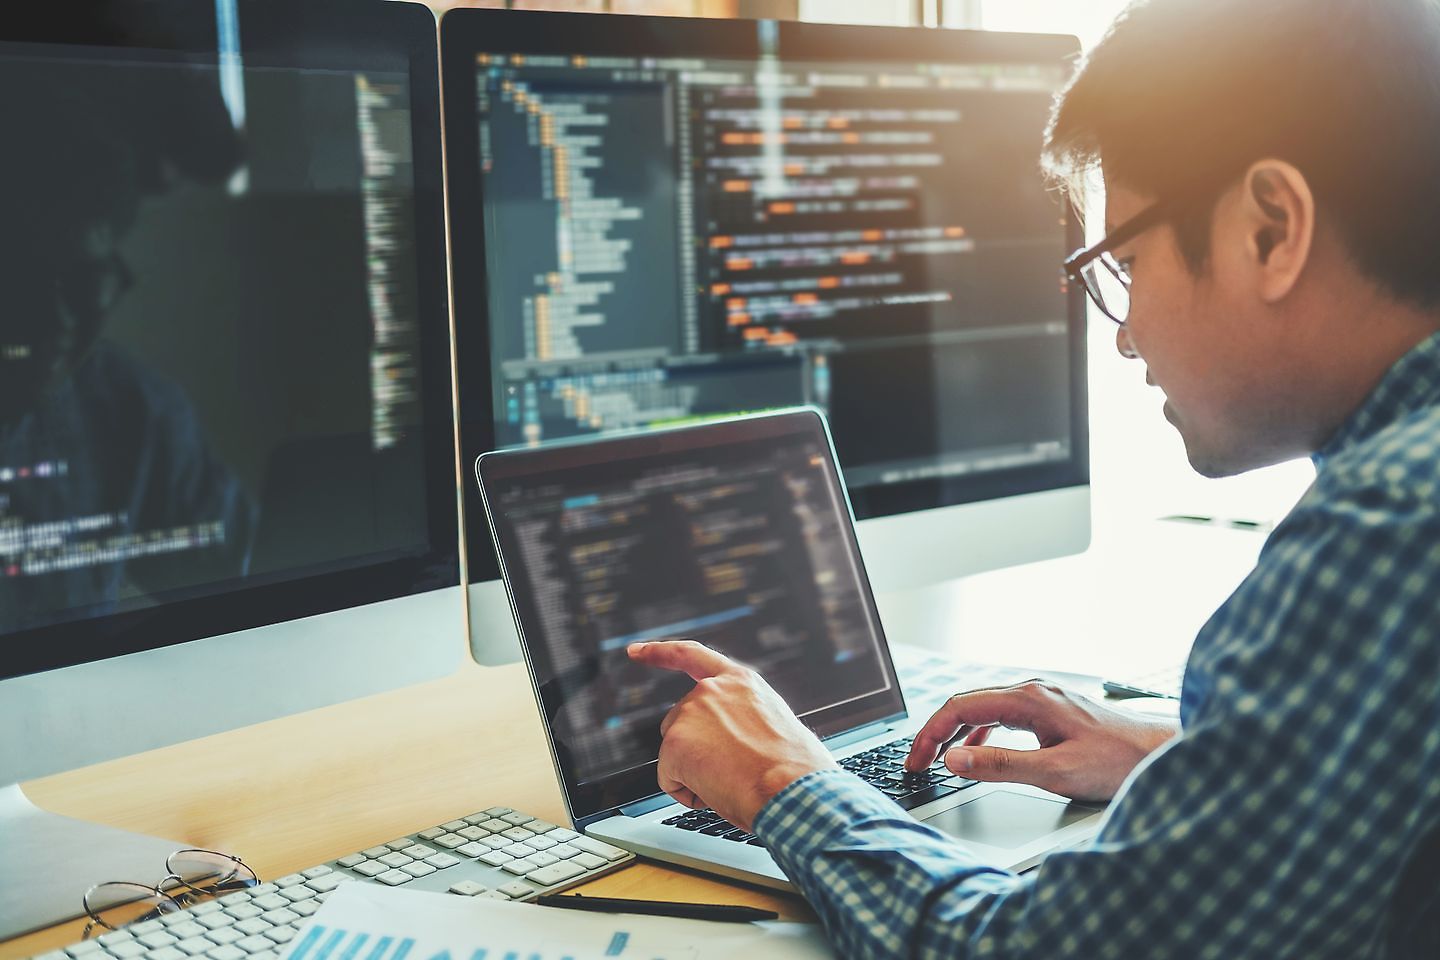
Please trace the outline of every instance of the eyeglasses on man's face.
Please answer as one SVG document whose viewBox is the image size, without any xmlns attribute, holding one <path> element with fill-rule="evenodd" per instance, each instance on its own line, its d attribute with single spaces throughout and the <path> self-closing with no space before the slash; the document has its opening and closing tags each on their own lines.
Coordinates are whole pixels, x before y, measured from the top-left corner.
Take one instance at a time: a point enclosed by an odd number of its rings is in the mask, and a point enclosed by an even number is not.
<svg viewBox="0 0 1440 960">
<path fill-rule="evenodd" d="M 1097 244 L 1077 252 L 1066 261 L 1063 269 L 1071 282 L 1081 285 L 1095 304 L 1109 319 L 1122 326 L 1128 322 L 1131 304 L 1131 277 L 1129 263 L 1116 258 L 1113 252 L 1164 220 L 1171 212 L 1167 204 L 1157 203 L 1123 224 Z"/>
</svg>

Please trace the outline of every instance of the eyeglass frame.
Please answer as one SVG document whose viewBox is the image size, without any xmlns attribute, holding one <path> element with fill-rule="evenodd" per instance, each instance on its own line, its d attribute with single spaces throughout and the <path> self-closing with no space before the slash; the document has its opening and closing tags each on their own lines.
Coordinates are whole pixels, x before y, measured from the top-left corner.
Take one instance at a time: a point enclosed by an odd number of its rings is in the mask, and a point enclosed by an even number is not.
<svg viewBox="0 0 1440 960">
<path fill-rule="evenodd" d="M 1160 200 L 1118 227 L 1093 246 L 1080 249 L 1064 262 L 1063 268 L 1068 279 L 1083 288 L 1090 299 L 1109 320 L 1123 327 L 1128 320 L 1117 317 L 1105 304 L 1102 296 L 1085 277 L 1085 270 L 1097 262 L 1107 270 L 1129 291 L 1132 282 L 1128 272 L 1112 255 L 1115 249 L 1132 241 L 1174 215 L 1176 204 Z"/>
<path fill-rule="evenodd" d="M 132 881 L 105 881 L 92 885 L 81 898 L 88 921 L 81 939 L 89 940 L 97 926 L 111 932 L 167 912 L 163 910 L 151 911 L 117 927 L 100 916 L 104 911 L 90 908 L 89 898 L 99 888 L 111 885 L 131 887 L 149 892 L 158 903 L 164 901 L 173 905 L 173 912 L 179 912 L 206 898 L 221 896 L 233 891 L 226 887 L 243 871 L 249 874 L 249 879 L 233 889 L 247 889 L 261 884 L 259 874 L 238 856 L 203 848 L 182 848 L 171 853 L 166 860 L 167 875 L 153 885 Z M 169 863 L 179 854 L 204 854 L 229 861 L 236 869 L 210 889 L 197 886 L 173 870 Z"/>
</svg>

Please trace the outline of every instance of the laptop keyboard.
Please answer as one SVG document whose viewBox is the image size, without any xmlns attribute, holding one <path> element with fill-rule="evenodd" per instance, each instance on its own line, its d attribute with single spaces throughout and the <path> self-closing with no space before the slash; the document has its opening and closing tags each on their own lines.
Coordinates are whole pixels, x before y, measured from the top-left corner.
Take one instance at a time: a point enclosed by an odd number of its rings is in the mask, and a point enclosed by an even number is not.
<svg viewBox="0 0 1440 960">
<path fill-rule="evenodd" d="M 939 759 L 927 770 L 913 773 L 904 770 L 904 761 L 909 753 L 912 739 L 902 738 L 841 760 L 840 766 L 870 784 L 907 810 L 938 800 L 974 785 L 977 781 L 961 778 L 948 771 Z M 710 808 L 679 813 L 662 821 L 666 825 L 735 842 L 764 847 L 763 843 L 754 835 L 726 821 Z"/>
</svg>

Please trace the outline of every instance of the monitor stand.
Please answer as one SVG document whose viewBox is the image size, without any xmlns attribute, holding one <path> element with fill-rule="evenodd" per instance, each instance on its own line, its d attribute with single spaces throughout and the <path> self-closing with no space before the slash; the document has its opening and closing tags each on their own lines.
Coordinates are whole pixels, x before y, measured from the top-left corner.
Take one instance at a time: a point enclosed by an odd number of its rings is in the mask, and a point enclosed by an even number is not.
<svg viewBox="0 0 1440 960">
<path fill-rule="evenodd" d="M 103 881 L 126 880 L 153 883 L 163 879 L 165 859 L 184 844 L 58 815 L 39 809 L 27 798 L 19 784 L 0 787 L 0 941 L 85 915 L 81 899 L 90 886 Z"/>
</svg>

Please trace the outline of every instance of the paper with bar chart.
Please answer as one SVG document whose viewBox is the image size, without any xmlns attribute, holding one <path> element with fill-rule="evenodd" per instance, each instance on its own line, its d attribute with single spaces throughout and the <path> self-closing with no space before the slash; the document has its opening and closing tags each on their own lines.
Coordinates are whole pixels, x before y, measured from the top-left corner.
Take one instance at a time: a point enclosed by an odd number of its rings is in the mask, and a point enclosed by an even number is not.
<svg viewBox="0 0 1440 960">
<path fill-rule="evenodd" d="M 610 960 L 711 960 L 785 958 L 816 960 L 835 956 L 816 925 L 795 923 L 721 923 L 570 911 L 528 904 L 392 889 L 359 882 L 342 885 L 291 942 L 284 960 Z"/>
</svg>

